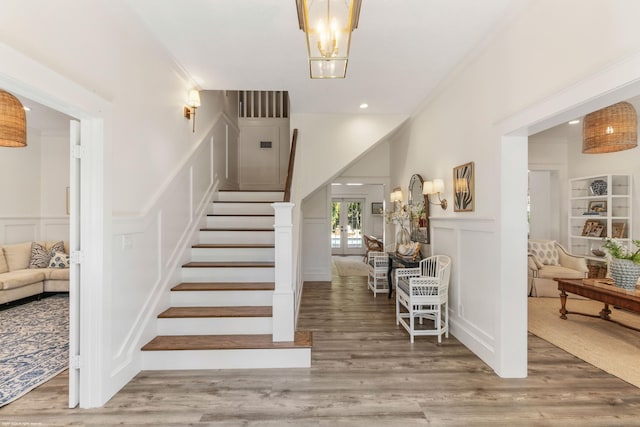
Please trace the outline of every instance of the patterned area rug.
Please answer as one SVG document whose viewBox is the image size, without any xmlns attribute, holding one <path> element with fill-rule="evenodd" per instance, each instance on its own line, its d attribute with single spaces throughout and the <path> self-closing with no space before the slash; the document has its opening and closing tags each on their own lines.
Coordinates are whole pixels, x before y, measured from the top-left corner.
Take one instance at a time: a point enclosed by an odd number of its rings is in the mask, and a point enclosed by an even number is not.
<svg viewBox="0 0 640 427">
<path fill-rule="evenodd" d="M 368 276 L 368 269 L 366 264 L 362 260 L 362 256 L 333 256 L 332 259 L 334 265 L 337 271 L 339 276 Z"/>
<path fill-rule="evenodd" d="M 67 294 L 59 294 L 0 311 L 0 406 L 6 405 L 66 369 L 68 364 L 69 334 L 69 300 Z"/>
</svg>

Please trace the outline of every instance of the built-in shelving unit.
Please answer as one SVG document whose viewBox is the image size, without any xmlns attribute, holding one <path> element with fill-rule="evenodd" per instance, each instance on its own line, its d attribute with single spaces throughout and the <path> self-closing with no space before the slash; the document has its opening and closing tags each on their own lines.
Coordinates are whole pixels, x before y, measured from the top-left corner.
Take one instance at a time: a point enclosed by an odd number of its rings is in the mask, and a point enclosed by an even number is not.
<svg viewBox="0 0 640 427">
<path fill-rule="evenodd" d="M 583 256 L 592 262 L 604 262 L 606 258 L 594 255 L 593 250 L 601 249 L 604 237 L 617 237 L 625 240 L 630 246 L 632 234 L 632 175 L 600 175 L 588 177 L 569 179 L 569 214 L 568 227 L 569 237 L 568 241 L 570 253 Z"/>
</svg>

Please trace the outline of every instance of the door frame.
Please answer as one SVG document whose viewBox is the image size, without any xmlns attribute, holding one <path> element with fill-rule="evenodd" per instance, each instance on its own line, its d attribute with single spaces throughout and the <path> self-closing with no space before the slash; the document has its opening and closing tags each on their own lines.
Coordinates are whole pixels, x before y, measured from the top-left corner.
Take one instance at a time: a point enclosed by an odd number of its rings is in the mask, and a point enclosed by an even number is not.
<svg viewBox="0 0 640 427">
<path fill-rule="evenodd" d="M 349 249 L 348 244 L 348 236 L 341 225 L 341 243 L 340 248 L 336 248 L 336 251 L 332 246 L 331 251 L 331 255 L 361 255 L 365 247 L 363 237 L 361 247 Z M 366 197 L 356 196 L 354 197 L 331 197 L 331 207 L 335 201 L 346 202 L 360 202 L 362 207 L 361 212 L 361 235 L 363 233 L 365 222 L 365 211 Z M 344 214 L 346 220 L 347 215 L 346 211 L 341 210 L 339 223 L 341 223 Z"/>
<path fill-rule="evenodd" d="M 109 375 L 104 365 L 105 340 L 107 336 L 104 327 L 104 289 L 107 254 L 105 247 L 107 240 L 106 213 L 110 210 L 106 203 L 108 195 L 105 185 L 105 173 L 107 160 L 104 133 L 104 120 L 111 118 L 111 104 L 94 93 L 5 45 L 0 44 L 0 56 L 4 58 L 0 66 L 0 86 L 6 90 L 27 98 L 80 120 L 81 134 L 81 144 L 83 148 L 81 179 L 83 184 L 80 196 L 80 215 L 77 215 L 81 232 L 81 245 L 83 252 L 80 282 L 86 284 L 80 296 L 80 307 L 78 321 L 80 341 L 79 406 L 83 408 L 100 407 L 108 396 L 104 379 Z"/>
</svg>

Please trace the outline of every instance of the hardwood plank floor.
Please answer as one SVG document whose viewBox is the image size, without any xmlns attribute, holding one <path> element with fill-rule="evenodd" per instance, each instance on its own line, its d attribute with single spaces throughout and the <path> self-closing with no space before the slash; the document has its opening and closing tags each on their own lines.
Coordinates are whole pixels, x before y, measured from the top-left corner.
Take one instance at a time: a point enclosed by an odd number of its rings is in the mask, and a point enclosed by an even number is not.
<svg viewBox="0 0 640 427">
<path fill-rule="evenodd" d="M 381 295 L 375 298 L 366 290 L 365 277 L 335 277 L 332 283 L 307 283 L 303 295 L 298 329 L 313 331 L 312 368 L 305 369 L 141 372 L 102 408 L 91 410 L 66 410 L 67 376 L 63 374 L 0 410 L 0 426 L 36 425 L 57 426 L 65 425 L 216 426 L 405 426 L 415 425 L 452 426 L 640 426 L 640 390 L 586 363 L 534 336 L 529 336 L 529 378 L 503 380 L 452 336 L 437 346 L 435 337 L 418 337 L 412 346 L 405 331 L 394 324 L 394 302 Z"/>
</svg>

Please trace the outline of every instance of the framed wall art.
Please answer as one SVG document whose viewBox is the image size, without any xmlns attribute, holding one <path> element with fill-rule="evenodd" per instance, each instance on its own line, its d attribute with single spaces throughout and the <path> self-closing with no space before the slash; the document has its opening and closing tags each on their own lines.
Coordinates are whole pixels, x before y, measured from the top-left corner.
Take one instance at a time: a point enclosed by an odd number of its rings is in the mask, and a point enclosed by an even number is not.
<svg viewBox="0 0 640 427">
<path fill-rule="evenodd" d="M 459 212 L 469 212 L 474 211 L 475 199 L 474 176 L 474 162 L 470 162 L 453 168 L 454 204 L 454 211 Z"/>
<path fill-rule="evenodd" d="M 383 203 L 381 202 L 372 202 L 371 205 L 371 213 L 374 215 L 381 215 L 384 213 L 383 210 Z"/>
</svg>

